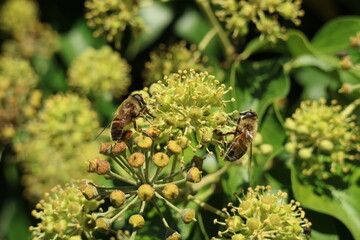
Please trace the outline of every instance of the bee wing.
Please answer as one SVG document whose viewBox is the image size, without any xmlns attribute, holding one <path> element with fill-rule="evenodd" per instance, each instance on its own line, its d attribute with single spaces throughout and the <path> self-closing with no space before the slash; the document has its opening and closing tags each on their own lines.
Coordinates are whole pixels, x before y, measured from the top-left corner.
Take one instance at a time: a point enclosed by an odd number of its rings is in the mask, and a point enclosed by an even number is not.
<svg viewBox="0 0 360 240">
<path fill-rule="evenodd" d="M 241 158 L 246 152 L 248 148 L 248 144 L 246 140 L 243 135 L 244 134 L 241 134 L 237 136 L 231 144 L 228 150 L 225 155 L 224 160 L 229 161 L 235 161 Z"/>
</svg>

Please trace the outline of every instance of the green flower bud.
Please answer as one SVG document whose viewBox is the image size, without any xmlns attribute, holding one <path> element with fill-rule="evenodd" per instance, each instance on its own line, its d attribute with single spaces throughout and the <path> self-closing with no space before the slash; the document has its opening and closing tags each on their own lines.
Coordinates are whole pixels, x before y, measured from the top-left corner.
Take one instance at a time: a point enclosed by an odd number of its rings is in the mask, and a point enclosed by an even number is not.
<svg viewBox="0 0 360 240">
<path fill-rule="evenodd" d="M 240 231 L 243 223 L 242 219 L 238 216 L 234 216 L 230 217 L 225 220 L 227 229 L 232 232 L 236 232 Z"/>
<path fill-rule="evenodd" d="M 181 217 L 182 221 L 186 224 L 190 223 L 197 220 L 195 218 L 196 214 L 196 213 L 194 209 L 189 208 L 182 210 Z"/>
<path fill-rule="evenodd" d="M 115 207 L 119 207 L 124 203 L 126 199 L 125 197 L 125 193 L 123 191 L 119 190 L 115 190 L 111 192 L 109 197 L 111 204 Z"/>
<path fill-rule="evenodd" d="M 311 158 L 312 156 L 312 149 L 308 148 L 302 148 L 304 149 L 300 149 L 298 155 L 299 153 L 299 157 L 304 160 L 307 160 Z"/>
<path fill-rule="evenodd" d="M 159 152 L 155 154 L 154 155 L 152 159 L 154 163 L 157 167 L 162 168 L 168 165 L 170 160 L 168 155 L 164 153 L 160 152 Z"/>
<path fill-rule="evenodd" d="M 132 154 L 128 157 L 127 161 L 128 160 L 129 165 L 135 168 L 139 168 L 140 167 L 144 164 L 145 160 L 145 158 L 144 154 L 139 152 L 136 152 Z"/>
<path fill-rule="evenodd" d="M 177 187 L 178 186 L 172 183 L 170 183 L 166 185 L 165 186 L 162 192 L 165 198 L 169 200 L 173 200 L 177 198 L 179 195 L 179 188 Z"/>
<path fill-rule="evenodd" d="M 187 181 L 194 183 L 197 183 L 201 181 L 202 177 L 202 171 L 200 171 L 197 167 L 194 167 L 190 168 L 190 169 L 187 174 Z"/>
<path fill-rule="evenodd" d="M 101 231 L 106 232 L 110 230 L 110 220 L 106 218 L 97 218 L 96 221 L 96 225 L 95 229 L 97 229 Z"/>
<path fill-rule="evenodd" d="M 135 229 L 139 229 L 143 227 L 145 223 L 145 221 L 142 215 L 138 214 L 137 214 L 130 216 L 129 222 L 132 226 Z"/>
<path fill-rule="evenodd" d="M 152 199 L 155 193 L 155 190 L 148 184 L 143 184 L 138 188 L 137 193 L 138 197 L 143 201 L 148 201 Z"/>
<path fill-rule="evenodd" d="M 329 140 L 325 139 L 321 141 L 319 145 L 319 149 L 325 152 L 331 152 L 334 148 L 334 144 Z"/>
</svg>

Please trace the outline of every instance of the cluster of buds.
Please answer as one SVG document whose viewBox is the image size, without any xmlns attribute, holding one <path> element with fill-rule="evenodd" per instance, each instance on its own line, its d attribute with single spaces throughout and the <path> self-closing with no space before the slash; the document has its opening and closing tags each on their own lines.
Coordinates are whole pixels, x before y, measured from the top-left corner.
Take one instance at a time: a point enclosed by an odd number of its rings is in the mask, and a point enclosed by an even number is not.
<svg viewBox="0 0 360 240">
<path fill-rule="evenodd" d="M 167 47 L 165 44 L 161 44 L 156 50 L 150 53 L 150 61 L 145 63 L 145 70 L 143 74 L 145 80 L 144 85 L 149 86 L 150 84 L 162 79 L 163 75 L 168 75 L 180 69 L 188 69 L 192 68 L 197 72 L 204 71 L 207 69 L 204 64 L 207 62 L 207 57 L 203 57 L 194 44 L 187 47 L 186 41 L 182 41 L 175 44 L 171 45 Z"/>
<path fill-rule="evenodd" d="M 288 143 L 285 145 L 285 149 L 294 155 L 295 165 L 302 174 L 316 179 L 325 180 L 334 177 L 341 177 L 344 182 L 354 166 L 359 164 L 360 154 L 360 145 L 359 126 L 357 126 L 355 121 L 356 116 L 351 114 L 357 103 L 352 104 L 345 108 L 337 104 L 336 101 L 332 101 L 330 106 L 326 105 L 326 99 L 321 99 L 317 101 L 305 101 L 301 103 L 300 108 L 297 109 L 291 118 L 286 119 L 285 126 L 289 139 Z"/>
<path fill-rule="evenodd" d="M 357 32 L 356 35 L 350 37 L 349 42 L 349 47 L 345 50 L 335 54 L 336 56 L 340 58 L 340 67 L 345 70 L 348 70 L 352 68 L 358 69 L 360 65 L 360 60 L 359 56 L 360 48 L 360 32 Z"/>
<path fill-rule="evenodd" d="M 94 36 L 97 37 L 104 35 L 109 42 L 114 42 L 119 48 L 123 34 L 126 29 L 130 28 L 133 33 L 138 33 L 142 31 L 144 27 L 143 19 L 139 15 L 139 11 L 140 7 L 139 2 L 141 1 L 127 0 L 122 1 L 114 0 L 86 0 L 85 2 L 86 12 L 85 17 L 89 26 L 94 29 Z"/>
<path fill-rule="evenodd" d="M 86 184 L 86 180 L 75 180 L 70 183 L 68 183 L 63 186 L 58 185 L 50 190 L 50 191 L 44 194 L 44 199 L 40 200 L 36 207 L 37 210 L 32 210 L 32 215 L 37 219 L 41 220 L 35 227 L 33 226 L 29 228 L 33 235 L 33 240 L 57 239 L 72 240 L 81 240 L 83 235 L 88 239 L 92 239 L 95 223 L 95 221 L 90 213 L 97 209 L 104 202 L 101 200 L 99 201 L 94 199 L 88 200 L 84 197 L 81 190 Z"/>
<path fill-rule="evenodd" d="M 225 152 L 222 148 L 224 139 L 221 135 L 216 133 L 225 132 L 231 132 L 232 128 L 228 123 L 231 119 L 230 116 L 236 112 L 228 113 L 225 112 L 226 103 L 234 100 L 224 100 L 225 95 L 233 88 L 228 88 L 206 72 L 200 72 L 190 69 L 189 71 L 185 70 L 180 70 L 176 73 L 164 77 L 163 81 L 159 81 L 151 85 L 148 91 L 150 95 L 147 99 L 149 107 L 152 108 L 152 112 L 155 117 L 151 122 L 151 127 L 160 130 L 160 137 L 156 141 L 165 141 L 172 138 L 182 149 L 196 145 L 193 151 L 196 152 L 196 148 L 201 148 L 205 146 L 208 153 L 212 154 L 208 147 L 210 144 L 218 148 L 221 152 Z M 146 128 L 148 123 L 145 121 L 142 125 Z M 198 144 L 191 144 L 195 141 Z"/>
<path fill-rule="evenodd" d="M 68 82 L 70 87 L 82 94 L 93 96 L 104 94 L 106 98 L 119 97 L 126 95 L 131 82 L 130 72 L 131 68 L 127 63 L 125 59 L 122 58 L 118 52 L 114 51 L 108 46 L 104 46 L 98 50 L 89 47 L 83 54 L 76 58 L 70 67 L 68 72 L 69 78 Z"/>
<path fill-rule="evenodd" d="M 285 202 L 287 194 L 279 190 L 276 194 L 272 193 L 270 186 L 258 186 L 254 189 L 248 188 L 247 193 L 242 192 L 242 196 L 237 196 L 239 203 L 238 205 L 231 203 L 228 204 L 228 208 L 223 209 L 225 221 L 214 220 L 214 224 L 219 224 L 227 228 L 218 232 L 219 237 L 229 238 L 234 240 L 261 239 L 278 239 L 301 240 L 306 240 L 309 236 L 311 223 L 305 218 L 305 213 L 300 206 L 300 203 L 293 200 L 288 203 Z"/>
<path fill-rule="evenodd" d="M 58 34 L 54 31 L 50 25 L 41 22 L 40 19 L 38 5 L 32 0 L 8 0 L 1 6 L 0 13 L 0 29 L 11 37 L 5 41 L 3 45 L 3 49 L 6 53 L 18 56 L 22 56 L 28 58 L 35 56 L 38 56 L 44 58 L 49 58 L 59 49 L 59 40 Z"/>
<path fill-rule="evenodd" d="M 0 143 L 8 143 L 16 134 L 20 125 L 24 124 L 25 120 L 32 117 L 41 103 L 41 92 L 34 90 L 38 82 L 38 77 L 27 60 L 8 56 L 0 56 L 0 123 L 1 121 L 0 130 Z"/>
<path fill-rule="evenodd" d="M 132 137 L 125 142 L 107 143 L 102 143 L 100 150 L 101 153 L 109 157 L 112 161 L 101 160 L 98 156 L 88 162 L 88 171 L 104 176 L 107 179 L 111 179 L 119 181 L 124 184 L 112 187 L 103 187 L 92 184 L 87 185 L 83 190 L 84 196 L 88 199 L 103 199 L 108 198 L 111 205 L 107 211 L 98 212 L 93 214 L 96 224 L 95 228 L 104 232 L 108 232 L 115 227 L 117 223 L 126 219 L 129 224 L 133 228 L 132 237 L 136 237 L 137 231 L 146 225 L 145 216 L 146 214 L 145 209 L 148 204 L 153 205 L 159 215 L 166 230 L 165 239 L 169 240 L 174 239 L 180 239 L 181 235 L 176 231 L 171 228 L 165 217 L 161 212 L 164 206 L 169 207 L 176 219 L 181 219 L 183 223 L 188 224 L 197 220 L 195 217 L 196 213 L 194 209 L 177 207 L 175 201 L 179 199 L 186 184 L 200 182 L 202 173 L 200 169 L 199 162 L 194 160 L 186 164 L 181 160 L 182 148 L 176 141 L 169 141 L 167 145 L 162 149 L 155 148 L 153 138 L 158 137 L 154 135 L 150 136 L 141 135 L 134 138 Z"/>
<path fill-rule="evenodd" d="M 300 9 L 301 5 L 301 0 L 256 0 L 243 0 L 239 1 L 233 0 L 213 0 L 213 3 L 220 6 L 221 10 L 216 11 L 216 14 L 220 20 L 224 21 L 226 29 L 232 32 L 233 38 L 245 36 L 249 30 L 249 24 L 252 22 L 261 34 L 259 39 L 266 39 L 271 42 L 275 42 L 279 39 L 286 39 L 285 31 L 285 27 L 282 27 L 278 21 L 279 15 L 286 20 L 292 21 L 295 25 L 299 25 L 301 22 L 299 18 L 304 15 L 304 11 Z"/>
<path fill-rule="evenodd" d="M 17 153 L 16 158 L 23 168 L 22 183 L 25 187 L 25 196 L 32 201 L 36 201 L 41 197 L 43 192 L 47 192 L 52 187 L 59 184 L 63 184 L 73 178 L 84 178 L 88 174 L 85 167 L 87 159 L 96 153 L 96 143 L 92 141 L 95 137 L 94 133 L 94 129 L 100 131 L 99 124 L 96 112 L 91 109 L 89 101 L 73 94 L 57 94 L 45 100 L 43 108 L 29 121 L 25 125 L 22 134 L 15 143 L 15 149 Z"/>
</svg>

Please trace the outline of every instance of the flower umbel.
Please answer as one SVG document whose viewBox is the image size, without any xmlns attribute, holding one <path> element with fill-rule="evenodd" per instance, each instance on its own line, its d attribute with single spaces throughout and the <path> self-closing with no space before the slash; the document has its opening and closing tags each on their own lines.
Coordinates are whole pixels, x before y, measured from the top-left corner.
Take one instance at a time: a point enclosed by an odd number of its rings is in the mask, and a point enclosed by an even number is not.
<svg viewBox="0 0 360 240">
<path fill-rule="evenodd" d="M 231 32 L 233 37 L 241 37 L 247 34 L 249 30 L 249 23 L 254 23 L 257 29 L 261 34 L 259 39 L 266 39 L 271 42 L 275 42 L 279 39 L 286 39 L 285 31 L 285 27 L 282 27 L 278 21 L 280 16 L 286 20 L 290 20 L 296 25 L 300 25 L 300 17 L 304 15 L 304 11 L 300 9 L 301 5 L 301 0 L 243 0 L 239 1 L 233 0 L 213 0 L 214 4 L 220 5 L 221 9 L 216 12 L 216 14 L 220 20 L 224 21 L 226 29 Z"/>
<path fill-rule="evenodd" d="M 216 219 L 214 221 L 215 224 L 219 224 L 225 226 L 226 230 L 218 232 L 218 236 L 233 239 L 253 240 L 258 239 L 274 239 L 303 240 L 308 239 L 305 229 L 308 229 L 312 224 L 304 217 L 305 213 L 300 206 L 300 203 L 293 200 L 290 201 L 290 203 L 286 203 L 287 194 L 279 190 L 276 194 L 272 193 L 270 186 L 258 186 L 254 189 L 250 188 L 249 187 L 247 193 L 242 192 L 242 196 L 237 196 L 239 204 L 228 203 L 229 211 L 226 207 L 223 210 L 227 217 L 223 222 Z"/>
<path fill-rule="evenodd" d="M 120 47 L 120 43 L 123 35 L 123 33 L 126 29 L 130 28 L 133 33 L 137 33 L 143 30 L 144 26 L 143 19 L 139 15 L 139 1 L 129 0 L 88 0 L 84 3 L 87 11 L 85 15 L 89 26 L 95 29 L 94 36 L 97 37 L 104 35 L 107 41 L 111 42 L 115 42 L 118 47 Z"/>
<path fill-rule="evenodd" d="M 332 101 L 330 106 L 326 105 L 324 98 L 317 101 L 303 101 L 292 117 L 287 119 L 285 123 L 285 127 L 289 136 L 289 140 L 285 147 L 287 151 L 293 154 L 296 166 L 302 174 L 311 177 L 322 180 L 341 175 L 344 182 L 355 165 L 359 160 L 360 143 L 359 128 L 356 124 L 355 119 L 355 115 L 350 114 L 355 105 L 350 105 L 344 108 L 336 103 L 336 101 Z"/>
<path fill-rule="evenodd" d="M 163 76 L 176 72 L 180 69 L 189 69 L 191 68 L 198 72 L 205 71 L 206 69 L 205 65 L 207 58 L 201 56 L 201 53 L 197 50 L 195 44 L 188 47 L 185 41 L 182 41 L 175 44 L 168 46 L 162 44 L 154 51 L 150 53 L 150 61 L 145 63 L 145 70 L 143 74 L 145 81 L 144 85 L 148 86 L 152 83 L 162 80 Z"/>
<path fill-rule="evenodd" d="M 222 131 L 229 132 L 231 128 L 228 124 L 230 117 L 233 113 L 225 113 L 226 103 L 234 100 L 224 100 L 225 95 L 233 88 L 228 88 L 206 72 L 197 72 L 192 69 L 190 70 L 180 70 L 176 73 L 164 77 L 164 80 L 157 83 L 152 84 L 149 89 L 150 96 L 147 101 L 151 104 L 152 112 L 155 117 L 150 126 L 160 130 L 160 136 L 159 141 L 169 138 L 174 140 L 184 149 L 192 145 L 198 148 L 205 146 L 209 153 L 211 152 L 207 147 L 211 144 L 218 148 L 222 152 L 224 151 L 219 143 L 223 139 L 215 132 Z M 144 121 L 143 127 L 147 128 L 149 124 Z M 190 144 L 195 141 L 197 144 Z"/>
<path fill-rule="evenodd" d="M 99 201 L 94 199 L 88 200 L 84 197 L 80 189 L 86 185 L 86 181 L 75 180 L 70 183 L 68 183 L 63 186 L 59 185 L 53 188 L 47 193 L 45 193 L 44 197 L 36 206 L 37 210 L 33 210 L 32 215 L 36 218 L 42 221 L 35 227 L 29 227 L 34 237 L 33 240 L 48 239 L 66 239 L 70 240 L 77 239 L 92 239 L 95 223 L 94 219 L 92 217 L 91 212 L 97 209 L 103 201 Z"/>
<path fill-rule="evenodd" d="M 103 94 L 108 98 L 125 96 L 131 83 L 130 72 L 131 68 L 127 63 L 125 59 L 121 58 L 120 54 L 114 51 L 108 46 L 104 46 L 98 50 L 89 47 L 83 54 L 76 58 L 69 69 L 69 85 L 74 89 L 82 94 L 93 96 L 98 96 L 99 94 Z"/>
</svg>

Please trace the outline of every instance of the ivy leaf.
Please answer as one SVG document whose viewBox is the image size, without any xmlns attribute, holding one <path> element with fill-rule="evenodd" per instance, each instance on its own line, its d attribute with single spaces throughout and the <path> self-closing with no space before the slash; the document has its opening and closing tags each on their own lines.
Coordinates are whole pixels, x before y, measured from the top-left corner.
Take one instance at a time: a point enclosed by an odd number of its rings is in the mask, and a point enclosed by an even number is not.
<svg viewBox="0 0 360 240">
<path fill-rule="evenodd" d="M 293 167 L 291 170 L 292 188 L 296 199 L 300 201 L 303 206 L 310 209 L 333 216 L 342 222 L 350 231 L 356 240 L 360 240 L 360 207 L 359 203 L 360 193 L 359 183 L 360 173 L 360 168 L 357 167 L 352 174 L 350 183 L 348 188 L 344 190 L 336 189 L 331 189 L 329 195 L 316 195 L 314 186 L 303 184 L 298 178 L 297 173 Z"/>
<path fill-rule="evenodd" d="M 329 22 L 316 33 L 312 40 L 312 44 L 316 49 L 318 51 L 322 53 L 331 55 L 335 53 L 343 50 L 349 48 L 350 43 L 349 38 L 356 35 L 360 28 L 360 17 L 350 16 L 340 17 L 333 20 Z"/>
</svg>

